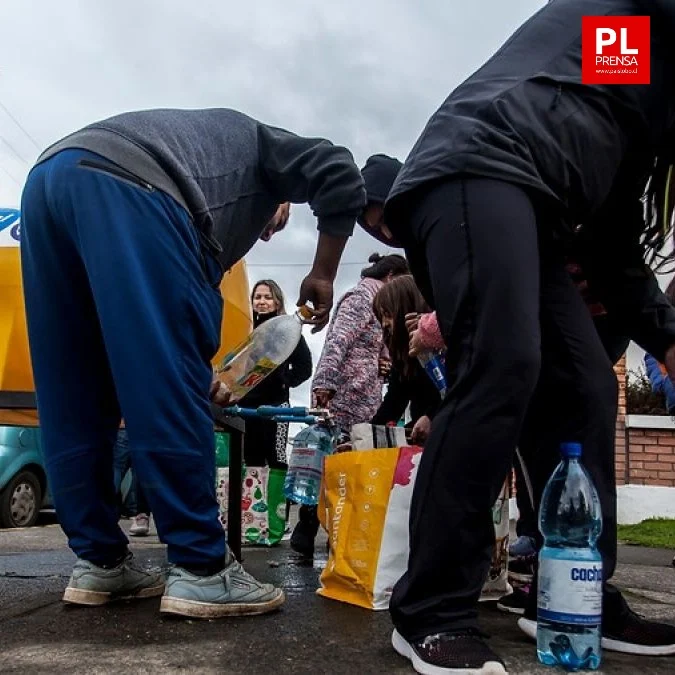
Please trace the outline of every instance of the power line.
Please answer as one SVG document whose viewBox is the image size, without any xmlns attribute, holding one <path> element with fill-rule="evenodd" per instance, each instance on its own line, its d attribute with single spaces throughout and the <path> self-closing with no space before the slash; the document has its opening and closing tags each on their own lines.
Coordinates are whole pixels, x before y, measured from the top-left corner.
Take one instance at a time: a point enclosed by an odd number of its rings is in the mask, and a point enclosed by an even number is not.
<svg viewBox="0 0 675 675">
<path fill-rule="evenodd" d="M 23 126 L 16 118 L 0 100 L 0 107 L 26 136 L 33 144 L 39 152 L 42 148 L 33 137 Z"/>
<path fill-rule="evenodd" d="M 22 156 L 20 154 L 3 136 L 0 136 L 0 141 L 2 141 L 10 150 L 16 157 L 17 159 L 25 164 L 28 164 L 28 161 Z"/>
<path fill-rule="evenodd" d="M 21 183 L 6 169 L 1 165 L 0 164 L 0 169 L 14 182 L 15 182 L 17 186 L 21 187 Z"/>
</svg>

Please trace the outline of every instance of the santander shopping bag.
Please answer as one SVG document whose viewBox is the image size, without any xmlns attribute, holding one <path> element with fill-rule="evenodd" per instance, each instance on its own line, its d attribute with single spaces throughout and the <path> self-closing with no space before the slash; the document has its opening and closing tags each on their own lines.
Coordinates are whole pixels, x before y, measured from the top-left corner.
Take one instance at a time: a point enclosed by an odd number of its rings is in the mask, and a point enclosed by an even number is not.
<svg viewBox="0 0 675 675">
<path fill-rule="evenodd" d="M 414 479 L 421 454 L 420 447 L 404 447 L 350 452 L 326 457 L 324 467 L 324 486 L 319 512 L 320 517 L 328 533 L 330 548 L 328 562 L 320 578 L 319 595 L 367 608 L 378 610 L 387 608 L 394 584 L 406 569 L 408 552 L 408 519 Z"/>
</svg>

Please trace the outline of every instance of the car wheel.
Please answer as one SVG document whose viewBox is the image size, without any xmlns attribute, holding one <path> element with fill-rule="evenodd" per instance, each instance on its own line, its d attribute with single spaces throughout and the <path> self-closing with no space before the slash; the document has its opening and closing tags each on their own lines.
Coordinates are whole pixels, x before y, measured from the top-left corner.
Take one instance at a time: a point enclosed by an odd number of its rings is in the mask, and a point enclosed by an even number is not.
<svg viewBox="0 0 675 675">
<path fill-rule="evenodd" d="M 42 501 L 42 492 L 39 479 L 35 474 L 29 471 L 23 471 L 11 479 L 0 495 L 0 526 L 10 528 L 29 527 L 35 524 L 38 518 Z"/>
</svg>

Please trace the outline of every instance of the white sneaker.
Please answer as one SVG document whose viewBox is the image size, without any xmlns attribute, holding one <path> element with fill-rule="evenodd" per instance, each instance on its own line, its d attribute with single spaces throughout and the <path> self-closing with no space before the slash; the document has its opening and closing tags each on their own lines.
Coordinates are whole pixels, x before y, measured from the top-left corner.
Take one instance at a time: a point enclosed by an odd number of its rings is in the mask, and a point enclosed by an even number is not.
<svg viewBox="0 0 675 675">
<path fill-rule="evenodd" d="M 150 520 L 148 514 L 141 513 L 133 517 L 131 526 L 129 530 L 129 536 L 147 536 L 149 532 L 149 524 Z"/>
</svg>

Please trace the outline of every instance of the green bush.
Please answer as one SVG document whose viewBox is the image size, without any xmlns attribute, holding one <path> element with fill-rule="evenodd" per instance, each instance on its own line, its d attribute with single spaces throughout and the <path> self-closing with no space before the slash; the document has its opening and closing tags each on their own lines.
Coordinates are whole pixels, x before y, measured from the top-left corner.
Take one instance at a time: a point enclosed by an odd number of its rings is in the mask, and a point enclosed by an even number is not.
<svg viewBox="0 0 675 675">
<path fill-rule="evenodd" d="M 635 370 L 628 371 L 626 387 L 626 405 L 628 414 L 639 415 L 669 415 L 665 403 L 665 397 L 661 394 L 657 394 L 652 391 L 651 384 L 644 368 L 640 367 L 637 371 Z"/>
</svg>

